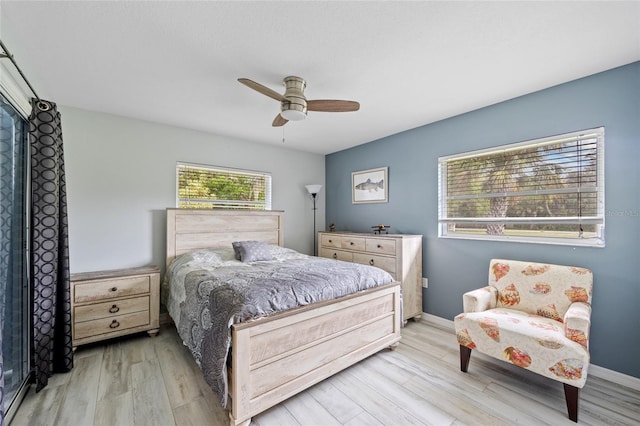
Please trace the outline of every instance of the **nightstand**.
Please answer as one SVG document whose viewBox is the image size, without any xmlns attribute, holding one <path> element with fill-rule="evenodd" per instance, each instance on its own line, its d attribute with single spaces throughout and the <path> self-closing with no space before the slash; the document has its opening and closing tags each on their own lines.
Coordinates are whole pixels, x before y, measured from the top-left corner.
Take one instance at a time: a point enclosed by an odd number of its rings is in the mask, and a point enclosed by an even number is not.
<svg viewBox="0 0 640 426">
<path fill-rule="evenodd" d="M 138 332 L 145 331 L 151 336 L 155 336 L 159 330 L 159 292 L 160 270 L 155 265 L 145 267 L 71 274 L 72 334 L 72 345 L 74 349 L 80 345 Z"/>
</svg>

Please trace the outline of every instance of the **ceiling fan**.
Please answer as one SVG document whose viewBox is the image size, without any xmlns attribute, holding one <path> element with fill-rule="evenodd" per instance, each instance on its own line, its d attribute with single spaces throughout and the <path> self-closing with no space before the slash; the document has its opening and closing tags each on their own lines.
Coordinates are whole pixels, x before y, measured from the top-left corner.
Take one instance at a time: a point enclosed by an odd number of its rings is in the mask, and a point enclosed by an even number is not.
<svg viewBox="0 0 640 426">
<path fill-rule="evenodd" d="M 288 76 L 283 79 L 283 83 L 286 89 L 283 95 L 263 85 L 246 78 L 238 78 L 239 82 L 265 95 L 281 102 L 281 111 L 274 119 L 272 126 L 277 127 L 283 126 L 289 121 L 298 121 L 306 119 L 307 111 L 336 112 L 346 112 L 359 110 L 360 104 L 354 101 L 340 100 L 307 100 L 304 94 L 306 86 L 306 81 L 300 77 L 294 76 Z"/>
</svg>

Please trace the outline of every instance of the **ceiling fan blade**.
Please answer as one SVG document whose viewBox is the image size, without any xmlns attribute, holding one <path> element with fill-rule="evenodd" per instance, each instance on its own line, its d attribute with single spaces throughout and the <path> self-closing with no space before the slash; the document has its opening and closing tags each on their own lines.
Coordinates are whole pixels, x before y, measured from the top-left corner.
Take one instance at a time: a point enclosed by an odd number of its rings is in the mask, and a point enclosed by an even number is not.
<svg viewBox="0 0 640 426">
<path fill-rule="evenodd" d="M 343 112 L 358 111 L 360 106 L 358 102 L 354 101 L 338 100 L 307 100 L 307 109 L 310 111 L 333 112 Z"/>
<path fill-rule="evenodd" d="M 287 98 L 281 94 L 265 86 L 246 78 L 239 78 L 238 81 L 243 84 L 250 88 L 254 89 L 260 93 L 279 101 L 287 101 Z"/>
<path fill-rule="evenodd" d="M 283 117 L 279 114 L 275 117 L 275 118 L 272 124 L 273 127 L 278 127 L 282 126 L 288 122 L 288 120 Z"/>
</svg>

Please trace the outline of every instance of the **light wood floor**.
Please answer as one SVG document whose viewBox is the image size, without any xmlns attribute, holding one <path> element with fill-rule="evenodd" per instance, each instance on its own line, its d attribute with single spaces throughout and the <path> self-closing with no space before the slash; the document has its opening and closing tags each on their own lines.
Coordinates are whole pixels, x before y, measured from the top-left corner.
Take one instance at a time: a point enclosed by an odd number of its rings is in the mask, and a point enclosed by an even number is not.
<svg viewBox="0 0 640 426">
<path fill-rule="evenodd" d="M 460 373 L 458 346 L 452 332 L 422 321 L 409 323 L 403 330 L 403 339 L 395 352 L 383 351 L 342 372 L 254 418 L 251 424 L 257 426 L 310 425 L 513 425 L 576 425 L 567 418 L 562 384 L 473 352 L 468 374 Z M 166 326 L 155 339 L 143 334 L 77 349 L 73 372 L 53 376 L 48 387 L 37 394 L 30 390 L 11 425 L 224 425 L 228 422 L 226 413 L 217 406 L 195 363 L 172 327 Z M 640 392 L 590 375 L 580 394 L 579 425 L 638 425 L 640 420 Z"/>
</svg>

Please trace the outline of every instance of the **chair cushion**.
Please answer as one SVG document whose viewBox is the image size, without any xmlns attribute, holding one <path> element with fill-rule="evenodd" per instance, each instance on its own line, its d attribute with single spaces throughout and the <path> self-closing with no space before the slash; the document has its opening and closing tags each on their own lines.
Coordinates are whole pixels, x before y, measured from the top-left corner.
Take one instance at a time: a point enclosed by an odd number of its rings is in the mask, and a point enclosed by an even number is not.
<svg viewBox="0 0 640 426">
<path fill-rule="evenodd" d="M 527 369 L 547 377 L 582 388 L 586 382 L 589 354 L 586 348 L 578 342 L 569 339 L 564 335 L 563 324 L 554 319 L 517 310 L 504 308 L 497 308 L 479 312 L 463 313 L 455 317 L 454 323 L 459 344 Z"/>
<path fill-rule="evenodd" d="M 493 259 L 490 264 L 489 273 L 489 285 L 495 287 L 498 293 L 497 307 L 508 308 L 542 316 L 561 322 L 569 306 L 574 302 L 584 302 L 590 304 L 592 295 L 592 273 L 588 269 L 569 266 L 536 263 L 499 259 Z"/>
</svg>

